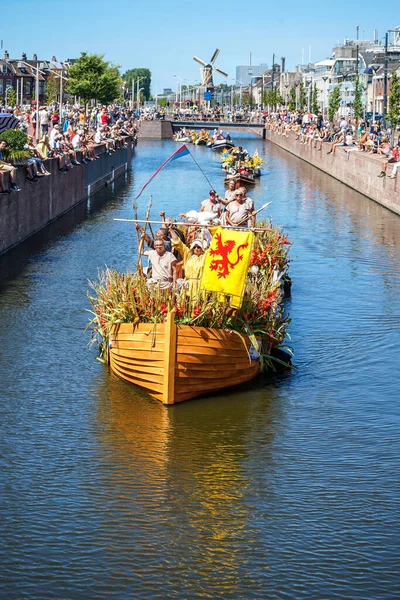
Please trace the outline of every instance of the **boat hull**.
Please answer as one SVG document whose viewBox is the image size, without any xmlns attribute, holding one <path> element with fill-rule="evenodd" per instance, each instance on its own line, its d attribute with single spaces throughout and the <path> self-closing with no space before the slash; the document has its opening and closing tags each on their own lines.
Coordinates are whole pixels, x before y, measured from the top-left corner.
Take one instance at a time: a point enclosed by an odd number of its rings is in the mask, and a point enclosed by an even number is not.
<svg viewBox="0 0 400 600">
<path fill-rule="evenodd" d="M 224 330 L 174 324 L 173 316 L 168 315 L 167 323 L 161 324 L 141 323 L 137 325 L 126 323 L 115 327 L 111 335 L 110 360 L 111 371 L 120 378 L 145 390 L 152 396 L 165 404 L 173 404 L 247 382 L 255 377 L 260 371 L 260 362 L 249 358 L 249 351 L 252 344 L 248 336 Z"/>
<path fill-rule="evenodd" d="M 234 180 L 232 181 L 238 182 L 244 185 L 253 185 L 256 183 L 257 179 L 251 178 L 241 175 L 228 175 L 225 179 L 224 181 L 225 185 L 228 185 L 230 181 Z"/>
</svg>

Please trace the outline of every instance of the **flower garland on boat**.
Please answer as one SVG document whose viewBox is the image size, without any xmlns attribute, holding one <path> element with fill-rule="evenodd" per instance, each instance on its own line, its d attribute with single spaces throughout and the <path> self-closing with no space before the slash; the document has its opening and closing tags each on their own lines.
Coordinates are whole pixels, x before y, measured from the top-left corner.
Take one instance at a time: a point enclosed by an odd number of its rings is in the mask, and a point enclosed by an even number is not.
<svg viewBox="0 0 400 600">
<path fill-rule="evenodd" d="M 175 323 L 180 324 L 237 331 L 248 335 L 257 348 L 257 340 L 261 339 L 261 353 L 264 367 L 273 368 L 272 348 L 283 347 L 290 321 L 284 310 L 281 282 L 289 263 L 288 253 L 290 244 L 280 228 L 274 227 L 268 228 L 264 221 L 259 225 L 268 229 L 256 234 L 242 306 L 238 309 L 231 308 L 228 298 L 222 301 L 218 294 L 205 292 L 198 298 L 193 300 L 188 297 L 185 290 L 162 290 L 156 287 L 149 287 L 144 277 L 137 272 L 120 273 L 108 268 L 99 273 L 99 282 L 88 282 L 94 293 L 87 293 L 92 306 L 92 318 L 87 327 L 93 330 L 92 341 L 100 344 L 100 360 L 108 362 L 109 341 L 111 332 L 115 324 L 147 322 L 154 323 L 164 323 L 170 310 L 175 309 Z"/>
</svg>

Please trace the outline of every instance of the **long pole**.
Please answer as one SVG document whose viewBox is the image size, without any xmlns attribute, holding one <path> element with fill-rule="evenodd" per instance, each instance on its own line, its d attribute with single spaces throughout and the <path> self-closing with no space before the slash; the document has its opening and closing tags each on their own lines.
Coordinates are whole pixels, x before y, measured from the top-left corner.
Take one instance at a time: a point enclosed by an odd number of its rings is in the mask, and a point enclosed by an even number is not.
<svg viewBox="0 0 400 600">
<path fill-rule="evenodd" d="M 132 219 L 114 218 L 113 221 L 124 222 L 139 223 L 154 224 L 165 225 L 165 221 L 157 221 L 142 219 Z M 228 226 L 220 226 L 226 229 L 238 229 L 248 231 L 270 231 L 272 228 L 264 227 L 253 227 L 253 228 L 233 226 Z M 190 227 L 194 227 L 215 228 L 217 225 L 209 225 L 197 223 L 179 222 L 174 222 L 174 225 Z M 259 211 L 266 207 L 264 206 L 256 212 L 261 212 Z"/>
<path fill-rule="evenodd" d="M 20 86 L 21 100 L 20 104 L 22 107 L 23 103 L 23 79 L 21 76 L 21 84 Z"/>
<path fill-rule="evenodd" d="M 16 96 L 16 104 L 18 107 L 19 101 L 19 81 L 17 77 L 16 85 L 17 83 Z"/>
<path fill-rule="evenodd" d="M 40 125 L 39 120 L 39 62 L 37 62 L 36 73 L 36 85 L 35 89 L 36 105 L 36 128 L 35 137 L 36 145 L 39 141 L 39 129 Z"/>
<path fill-rule="evenodd" d="M 387 111 L 387 94 L 388 72 L 388 32 L 386 32 L 385 37 L 385 48 L 384 69 L 384 81 L 383 102 L 383 115 L 385 118 Z"/>
<path fill-rule="evenodd" d="M 375 75 L 373 75 L 372 82 L 372 99 L 373 107 L 372 124 L 374 127 L 375 121 L 375 83 L 376 79 Z"/>
<path fill-rule="evenodd" d="M 134 89 L 135 81 L 136 80 L 132 79 L 131 90 L 131 107 L 132 111 L 134 107 Z"/>
<path fill-rule="evenodd" d="M 62 131 L 63 121 L 63 81 L 63 77 L 61 74 L 60 79 L 60 125 Z"/>
</svg>

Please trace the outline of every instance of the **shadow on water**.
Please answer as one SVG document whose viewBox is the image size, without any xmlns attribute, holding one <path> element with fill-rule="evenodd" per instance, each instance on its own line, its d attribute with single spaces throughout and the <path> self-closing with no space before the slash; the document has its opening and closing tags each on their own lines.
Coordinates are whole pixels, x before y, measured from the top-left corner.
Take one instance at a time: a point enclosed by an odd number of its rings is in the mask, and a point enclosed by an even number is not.
<svg viewBox="0 0 400 600">
<path fill-rule="evenodd" d="M 116 179 L 112 184 L 105 187 L 89 198 L 85 199 L 59 218 L 6 253 L 0 256 L 0 291 L 8 282 L 17 277 L 36 256 L 40 254 L 40 260 L 45 260 L 43 253 L 48 247 L 56 243 L 61 238 L 72 233 L 77 226 L 102 211 L 114 210 L 117 205 L 123 202 L 124 196 L 120 192 L 132 182 L 132 176 L 130 172 Z"/>
</svg>

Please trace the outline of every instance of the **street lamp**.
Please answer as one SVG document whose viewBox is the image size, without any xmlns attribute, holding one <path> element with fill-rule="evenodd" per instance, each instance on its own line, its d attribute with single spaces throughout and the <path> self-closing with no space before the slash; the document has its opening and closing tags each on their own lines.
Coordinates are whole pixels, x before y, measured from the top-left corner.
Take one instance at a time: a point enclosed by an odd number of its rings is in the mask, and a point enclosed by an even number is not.
<svg viewBox="0 0 400 600">
<path fill-rule="evenodd" d="M 322 79 L 324 82 L 324 95 L 323 110 L 324 120 L 326 119 L 327 113 L 327 92 L 327 88 L 326 83 L 329 78 L 327 77 L 329 76 L 323 76 Z"/>
<path fill-rule="evenodd" d="M 376 74 L 379 69 L 381 65 L 377 64 L 371 64 L 370 66 L 373 72 L 372 81 L 372 104 L 373 104 L 372 108 L 373 108 L 372 123 L 374 126 L 375 120 L 375 115 L 376 113 L 375 108 L 376 82 Z"/>
<path fill-rule="evenodd" d="M 242 86 L 244 85 L 242 81 L 235 78 L 233 78 L 233 81 L 235 81 L 240 84 L 240 97 L 239 101 L 240 103 L 240 107 L 242 104 Z"/>
<path fill-rule="evenodd" d="M 5 105 L 7 108 L 7 98 L 9 91 L 13 90 L 13 87 L 11 86 L 7 86 L 5 90 Z"/>
<path fill-rule="evenodd" d="M 146 78 L 143 76 L 141 77 L 140 77 L 136 80 L 137 88 L 137 109 L 139 108 L 140 102 L 140 91 L 144 89 L 144 88 L 139 89 L 139 85 L 142 80 Z"/>
</svg>

